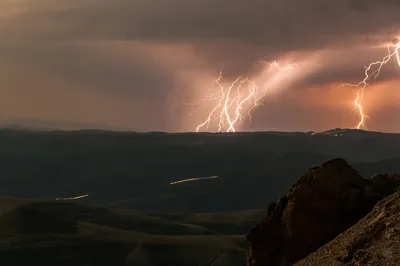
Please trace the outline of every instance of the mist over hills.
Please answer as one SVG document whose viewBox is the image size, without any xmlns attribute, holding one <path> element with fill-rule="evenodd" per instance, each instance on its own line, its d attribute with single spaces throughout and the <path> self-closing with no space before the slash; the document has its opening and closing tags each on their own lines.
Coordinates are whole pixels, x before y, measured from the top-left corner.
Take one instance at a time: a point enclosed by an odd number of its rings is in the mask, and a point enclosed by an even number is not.
<svg viewBox="0 0 400 266">
<path fill-rule="evenodd" d="M 244 210 L 265 208 L 268 201 L 274 200 L 287 190 L 300 174 L 312 166 L 336 157 L 344 158 L 365 177 L 378 173 L 400 171 L 400 134 L 390 134 L 357 130 L 336 129 L 320 133 L 308 132 L 247 132 L 214 134 L 210 133 L 183 133 L 171 134 L 159 132 L 147 133 L 100 131 L 94 130 L 72 131 L 45 131 L 35 132 L 23 130 L 2 129 L 0 133 L 0 168 L 2 172 L 0 179 L 0 195 L 7 195 L 50 199 L 72 197 L 85 194 L 90 196 L 80 201 L 108 207 L 140 210 L 185 213 Z M 219 178 L 170 185 L 171 182 L 190 178 L 198 178 L 217 175 Z"/>
</svg>

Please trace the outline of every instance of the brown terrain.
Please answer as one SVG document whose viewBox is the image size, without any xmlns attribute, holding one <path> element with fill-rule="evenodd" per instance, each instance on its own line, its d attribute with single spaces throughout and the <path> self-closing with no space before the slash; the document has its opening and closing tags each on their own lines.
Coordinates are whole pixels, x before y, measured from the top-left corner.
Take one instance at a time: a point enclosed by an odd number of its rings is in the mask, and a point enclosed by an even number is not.
<svg viewBox="0 0 400 266">
<path fill-rule="evenodd" d="M 296 182 L 285 196 L 281 197 L 277 203 L 271 203 L 263 220 L 251 229 L 247 237 L 249 244 L 247 259 L 247 266 L 336 265 L 400 265 L 398 261 L 400 257 L 399 226 L 400 195 L 396 191 L 400 184 L 400 175 L 378 175 L 368 179 L 364 179 L 350 166 L 342 159 L 334 159 L 320 166 L 312 168 Z"/>
</svg>

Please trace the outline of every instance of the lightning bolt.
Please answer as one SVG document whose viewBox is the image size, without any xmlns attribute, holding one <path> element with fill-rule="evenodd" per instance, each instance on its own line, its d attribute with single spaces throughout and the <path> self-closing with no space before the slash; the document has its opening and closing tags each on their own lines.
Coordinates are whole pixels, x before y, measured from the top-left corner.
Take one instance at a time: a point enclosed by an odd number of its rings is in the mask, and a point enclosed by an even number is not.
<svg viewBox="0 0 400 266">
<path fill-rule="evenodd" d="M 245 105 L 249 105 L 248 114 L 251 120 L 251 111 L 258 106 L 258 100 L 257 93 L 259 89 L 257 85 L 247 77 L 245 78 L 239 77 L 228 86 L 224 86 L 221 82 L 223 75 L 223 68 L 222 68 L 217 79 L 214 81 L 214 85 L 217 87 L 217 91 L 198 101 L 197 103 L 205 101 L 212 101 L 216 100 L 217 102 L 213 109 L 210 112 L 205 120 L 196 127 L 195 131 L 198 132 L 203 128 L 207 130 L 212 122 L 217 121 L 218 127 L 218 132 L 236 132 L 236 125 L 242 121 L 243 116 L 242 111 Z"/>
<path fill-rule="evenodd" d="M 271 62 L 267 62 L 262 60 L 259 61 L 270 66 L 276 67 L 277 69 L 285 71 L 293 71 L 294 67 L 296 67 L 299 65 L 296 63 L 288 64 L 284 66 L 280 66 L 280 64 L 275 60 Z"/>
<path fill-rule="evenodd" d="M 217 132 L 236 132 L 238 125 L 242 123 L 243 117 L 247 116 L 250 123 L 252 119 L 252 111 L 260 105 L 260 99 L 265 96 L 267 90 L 261 90 L 254 81 L 246 77 L 239 77 L 227 86 L 222 85 L 223 71 L 222 67 L 217 78 L 213 83 L 214 88 L 211 94 L 190 105 L 202 105 L 203 102 L 208 101 L 213 101 L 215 102 L 214 106 L 208 114 L 205 120 L 199 124 L 195 129 L 196 133 L 202 130 L 208 131 L 210 126 L 215 123 L 218 127 Z M 271 67 L 273 67 L 280 71 L 292 71 L 299 64 L 288 64 L 284 66 L 279 65 L 277 61 L 268 62 L 260 60 L 260 62 L 264 63 Z M 200 106 L 197 110 L 198 112 L 201 108 Z"/>
<path fill-rule="evenodd" d="M 355 108 L 358 113 L 360 118 L 358 123 L 356 126 L 357 129 L 367 128 L 365 122 L 365 120 L 369 118 L 365 113 L 363 105 L 364 93 L 365 89 L 370 86 L 368 82 L 373 78 L 376 79 L 380 74 L 382 68 L 394 57 L 395 57 L 399 66 L 400 66 L 400 41 L 395 46 L 393 52 L 390 45 L 388 45 L 388 53 L 382 60 L 370 63 L 369 65 L 365 67 L 364 76 L 363 80 L 356 84 L 342 84 L 340 87 L 346 86 L 358 88 L 354 102 Z"/>
</svg>

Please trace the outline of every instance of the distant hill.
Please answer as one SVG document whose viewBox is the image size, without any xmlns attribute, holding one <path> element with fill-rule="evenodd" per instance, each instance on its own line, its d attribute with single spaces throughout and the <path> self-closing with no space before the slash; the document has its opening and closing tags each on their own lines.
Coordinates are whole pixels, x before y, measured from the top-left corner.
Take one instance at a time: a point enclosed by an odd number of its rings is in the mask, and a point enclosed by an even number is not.
<svg viewBox="0 0 400 266">
<path fill-rule="evenodd" d="M 0 260 L 2 265 L 35 265 L 48 266 L 52 265 L 79 266 L 91 265 L 136 266 L 193 265 L 194 260 L 198 265 L 228 266 L 243 265 L 245 260 L 245 250 L 246 244 L 244 236 L 250 226 L 258 221 L 263 216 L 263 211 L 247 211 L 243 212 L 189 215 L 175 214 L 130 212 L 68 203 L 45 202 L 18 198 L 0 198 Z"/>
<path fill-rule="evenodd" d="M 97 130 L 106 130 L 123 131 L 127 131 L 130 129 L 118 127 L 88 123 L 80 122 L 61 121 L 57 121 L 38 119 L 13 119 L 11 120 L 0 121 L 0 128 L 5 129 L 35 131 L 46 131 L 69 130 L 80 130 L 84 129 Z"/>
<path fill-rule="evenodd" d="M 266 202 L 274 200 L 287 190 L 300 174 L 304 172 L 310 167 L 336 157 L 344 158 L 364 176 L 385 172 L 400 172 L 400 135 L 356 130 L 336 129 L 322 133 L 306 132 L 245 132 L 212 134 L 214 133 L 190 133 L 170 134 L 161 132 L 143 133 L 87 130 L 79 131 L 34 131 L 3 129 L 0 133 L 0 195 L 7 195 L 47 199 L 66 198 L 89 194 L 89 197 L 79 201 L 114 208 L 120 208 L 147 211 L 188 213 L 234 211 L 265 208 Z M 173 181 L 218 175 L 218 178 L 170 185 Z"/>
</svg>

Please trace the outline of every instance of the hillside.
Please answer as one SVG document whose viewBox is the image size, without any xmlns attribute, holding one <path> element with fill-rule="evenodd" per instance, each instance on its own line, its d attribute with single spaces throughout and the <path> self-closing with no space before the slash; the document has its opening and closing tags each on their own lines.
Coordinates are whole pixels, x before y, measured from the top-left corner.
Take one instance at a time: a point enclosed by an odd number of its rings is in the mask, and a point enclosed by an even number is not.
<svg viewBox="0 0 400 266">
<path fill-rule="evenodd" d="M 22 265 L 94 265 L 98 266 L 121 265 L 149 266 L 166 265 L 192 265 L 195 260 L 200 265 L 210 266 L 243 265 L 245 258 L 245 249 L 246 245 L 244 235 L 250 226 L 262 217 L 262 211 L 189 215 L 154 213 L 143 213 L 108 209 L 68 203 L 47 202 L 16 198 L 0 198 L 0 264 L 17 266 Z"/>
<path fill-rule="evenodd" d="M 0 261 L 6 265 L 73 265 L 81 266 L 94 265 L 155 266 L 170 265 L 187 266 L 191 265 L 214 266 L 263 266 L 372 265 L 398 265 L 400 196 L 398 190 L 400 186 L 400 174 L 381 174 L 365 179 L 343 159 L 333 159 L 306 171 L 276 203 L 270 203 L 265 210 L 253 210 L 230 212 L 189 214 L 113 209 L 97 206 L 58 201 L 49 201 L 7 197 L 0 198 Z"/>
<path fill-rule="evenodd" d="M 147 133 L 101 131 L 53 131 L 34 132 L 18 130 L 0 130 L 0 168 L 2 172 L 0 179 L 0 195 L 38 198 L 49 200 L 89 194 L 89 197 L 79 202 L 107 207 L 146 211 L 188 213 L 234 211 L 265 208 L 266 203 L 279 197 L 295 182 L 299 175 L 310 167 L 335 157 L 345 158 L 363 176 L 370 176 L 376 173 L 389 172 L 400 172 L 400 135 L 354 130 L 337 130 L 315 133 L 260 132 L 227 134 L 195 133 L 170 134 L 157 132 Z M 169 185 L 171 182 L 191 178 L 199 178 L 209 176 L 219 176 L 215 179 Z"/>
</svg>

